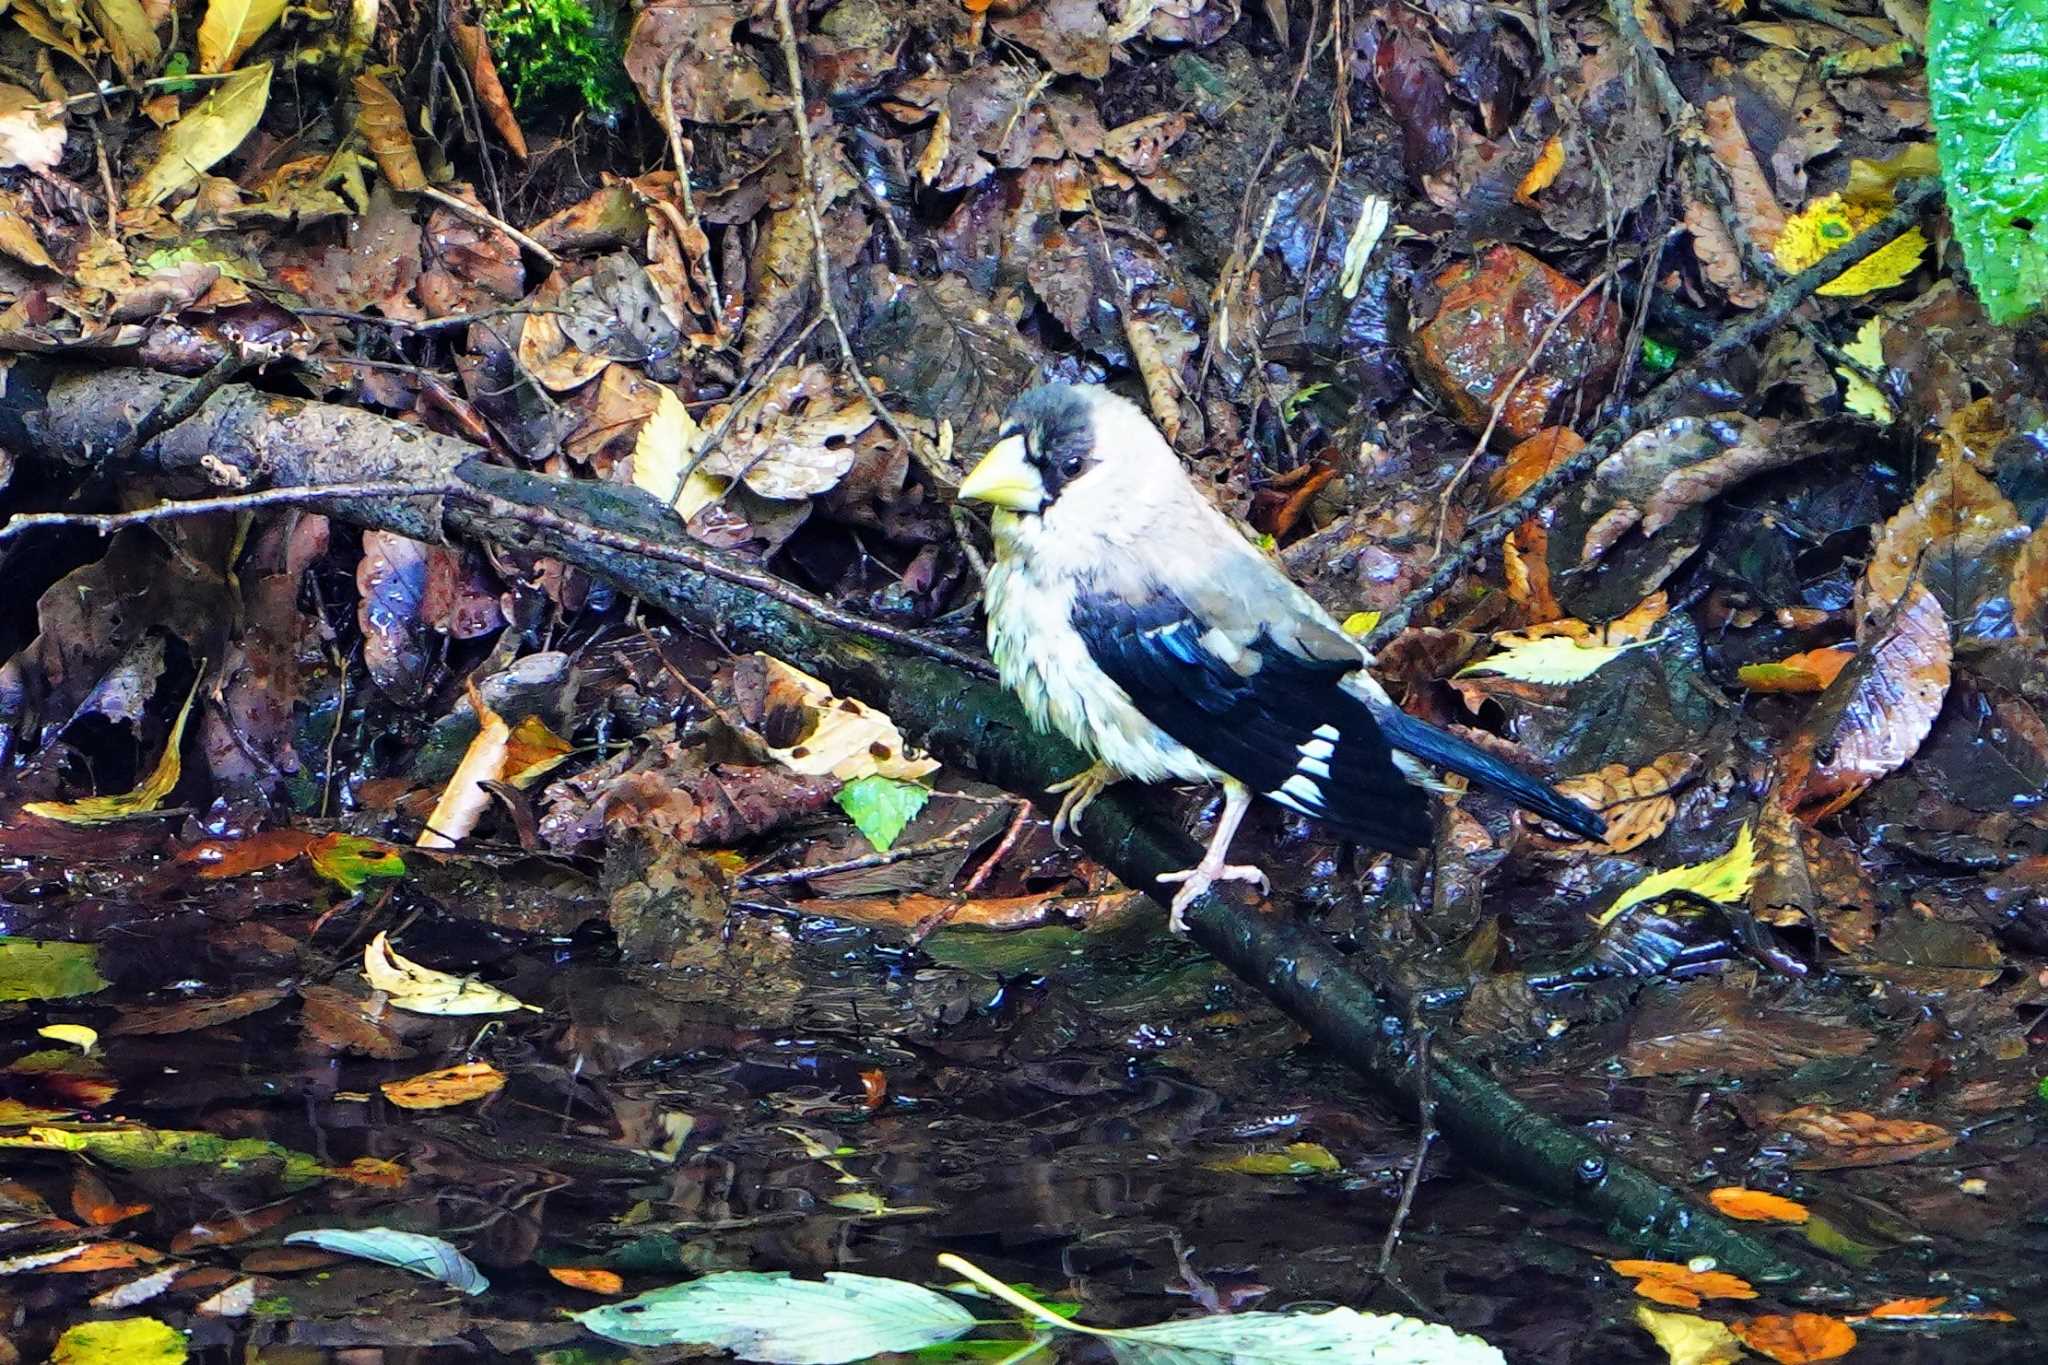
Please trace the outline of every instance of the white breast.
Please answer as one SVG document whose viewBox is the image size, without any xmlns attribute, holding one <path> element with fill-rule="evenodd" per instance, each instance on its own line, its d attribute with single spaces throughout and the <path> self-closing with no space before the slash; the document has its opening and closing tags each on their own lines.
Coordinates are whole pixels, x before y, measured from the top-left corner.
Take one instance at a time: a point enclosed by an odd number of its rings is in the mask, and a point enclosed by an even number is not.
<svg viewBox="0 0 2048 1365">
<path fill-rule="evenodd" d="M 1084 751 L 1137 781 L 1218 781 L 1222 774 L 1143 717 L 1125 692 L 1093 662 L 1071 620 L 1078 575 L 1045 545 L 1025 555 L 1020 540 L 1038 540 L 1039 520 L 1000 512 L 995 516 L 998 556 L 987 582 L 985 600 L 990 651 L 1005 684 L 1018 695 L 1035 726 L 1055 729 Z"/>
</svg>

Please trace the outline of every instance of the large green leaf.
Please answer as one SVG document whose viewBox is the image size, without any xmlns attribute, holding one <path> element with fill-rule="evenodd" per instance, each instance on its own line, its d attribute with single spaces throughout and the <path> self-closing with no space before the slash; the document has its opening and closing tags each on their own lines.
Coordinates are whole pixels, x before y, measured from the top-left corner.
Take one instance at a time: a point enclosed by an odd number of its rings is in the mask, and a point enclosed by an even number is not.
<svg viewBox="0 0 2048 1365">
<path fill-rule="evenodd" d="M 848 782 L 834 798 L 878 852 L 887 852 L 904 829 L 925 805 L 931 794 L 929 789 L 919 784 L 879 775 L 871 775 Z"/>
<path fill-rule="evenodd" d="M 60 999 L 95 993 L 110 984 L 97 972 L 98 950 L 94 944 L 0 937 L 0 1000 Z"/>
<path fill-rule="evenodd" d="M 2035 0 L 1934 0 L 1929 13 L 1928 79 L 1950 213 L 1979 297 L 1993 320 L 2008 323 L 2034 310 L 2048 294 L 2048 7 Z"/>
<path fill-rule="evenodd" d="M 960 1337 L 976 1325 L 974 1316 L 945 1296 L 908 1282 L 844 1272 L 829 1272 L 823 1281 L 799 1280 L 786 1273 L 722 1272 L 573 1315 L 583 1326 L 602 1337 L 633 1346 L 696 1345 L 731 1351 L 741 1359 L 779 1365 L 833 1365 L 887 1352 L 907 1352 Z"/>
</svg>

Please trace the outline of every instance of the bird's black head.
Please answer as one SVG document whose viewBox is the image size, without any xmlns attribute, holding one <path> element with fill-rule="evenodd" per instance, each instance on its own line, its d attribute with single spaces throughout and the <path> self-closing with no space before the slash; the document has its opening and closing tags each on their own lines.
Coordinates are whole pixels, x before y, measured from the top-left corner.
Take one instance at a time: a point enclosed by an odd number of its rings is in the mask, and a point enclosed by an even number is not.
<svg viewBox="0 0 2048 1365">
<path fill-rule="evenodd" d="M 1005 419 L 1000 437 L 1020 436 L 1024 444 L 1026 462 L 1039 473 L 1048 502 L 1057 498 L 1063 486 L 1086 472 L 1096 461 L 1091 405 L 1085 392 L 1071 385 L 1053 384 L 1033 388 L 1014 401 Z"/>
<path fill-rule="evenodd" d="M 1029 390 L 1012 403 L 997 440 L 959 489 L 962 498 L 982 501 L 1019 514 L 1040 514 L 1057 499 L 1064 488 L 1096 466 L 1098 459 L 1095 413 L 1107 397 L 1098 390 L 1054 383 Z"/>
</svg>

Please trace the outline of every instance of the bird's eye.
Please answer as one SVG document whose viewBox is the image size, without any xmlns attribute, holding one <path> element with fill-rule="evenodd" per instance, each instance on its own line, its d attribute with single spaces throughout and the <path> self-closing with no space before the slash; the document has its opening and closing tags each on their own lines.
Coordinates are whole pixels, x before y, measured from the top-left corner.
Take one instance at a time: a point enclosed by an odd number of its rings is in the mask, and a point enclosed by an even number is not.
<svg viewBox="0 0 2048 1365">
<path fill-rule="evenodd" d="M 1084 460 L 1080 455 L 1073 455 L 1062 460 L 1059 467 L 1062 478 L 1071 478 L 1076 476 L 1082 471 Z"/>
</svg>

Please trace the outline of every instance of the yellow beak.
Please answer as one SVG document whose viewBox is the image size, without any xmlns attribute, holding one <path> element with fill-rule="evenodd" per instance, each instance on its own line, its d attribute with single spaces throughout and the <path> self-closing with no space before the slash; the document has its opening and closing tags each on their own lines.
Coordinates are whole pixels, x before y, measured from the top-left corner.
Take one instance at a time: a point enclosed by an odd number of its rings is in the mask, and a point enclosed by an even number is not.
<svg viewBox="0 0 2048 1365">
<path fill-rule="evenodd" d="M 991 447 L 966 478 L 958 492 L 959 499 L 979 501 L 1017 512 L 1037 512 L 1045 503 L 1045 487 L 1039 474 L 1029 462 L 1026 444 L 1021 434 L 1003 438 Z"/>
</svg>

